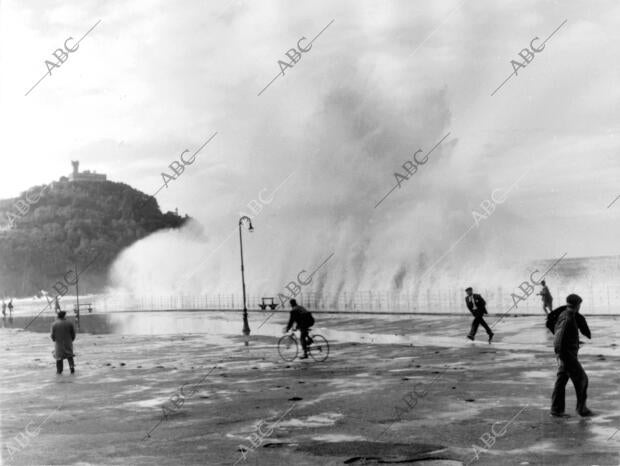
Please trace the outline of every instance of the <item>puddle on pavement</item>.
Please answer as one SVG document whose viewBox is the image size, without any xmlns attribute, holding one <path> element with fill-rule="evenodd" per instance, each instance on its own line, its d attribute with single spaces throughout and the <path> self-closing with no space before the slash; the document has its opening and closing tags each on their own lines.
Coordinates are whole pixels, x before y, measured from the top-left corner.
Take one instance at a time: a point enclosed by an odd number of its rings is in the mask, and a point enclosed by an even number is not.
<svg viewBox="0 0 620 466">
<path fill-rule="evenodd" d="M 93 314 L 82 315 L 79 322 L 80 332 L 94 334 L 156 335 L 191 334 L 202 334 L 240 336 L 242 327 L 242 321 L 241 314 L 237 315 L 230 314 L 226 315 L 208 312 L 176 312 L 172 313 L 158 312 L 129 312 L 125 313 Z M 49 314 L 40 316 L 33 321 L 33 316 L 26 316 L 14 317 L 11 322 L 8 318 L 2 320 L 2 326 L 6 328 L 23 328 L 30 323 L 28 330 L 35 332 L 48 332 L 55 316 Z M 69 320 L 75 322 L 75 316 L 68 316 Z"/>
<path fill-rule="evenodd" d="M 301 427 L 305 428 L 324 427 L 335 425 L 336 421 L 342 418 L 344 416 L 339 413 L 323 413 L 316 415 L 312 415 L 302 419 L 298 418 L 289 419 L 278 424 L 283 427 Z"/>
<path fill-rule="evenodd" d="M 352 441 L 364 441 L 367 439 L 364 437 L 355 435 L 339 434 L 327 434 L 323 435 L 320 435 L 312 437 L 312 441 L 335 443 L 339 442 Z"/>
<path fill-rule="evenodd" d="M 522 372 L 521 378 L 529 379 L 540 378 L 546 380 L 550 380 L 554 378 L 556 370 L 555 368 L 551 368 L 545 371 L 543 370 L 537 370 Z"/>
<path fill-rule="evenodd" d="M 344 464 L 360 465 L 365 464 L 402 463 L 414 463 L 420 465 L 448 465 L 452 466 L 463 465 L 461 461 L 451 457 L 446 447 L 439 445 L 423 444 L 419 443 L 404 444 L 361 441 L 319 442 L 314 441 L 298 445 L 297 450 L 318 456 L 345 457 Z"/>
</svg>

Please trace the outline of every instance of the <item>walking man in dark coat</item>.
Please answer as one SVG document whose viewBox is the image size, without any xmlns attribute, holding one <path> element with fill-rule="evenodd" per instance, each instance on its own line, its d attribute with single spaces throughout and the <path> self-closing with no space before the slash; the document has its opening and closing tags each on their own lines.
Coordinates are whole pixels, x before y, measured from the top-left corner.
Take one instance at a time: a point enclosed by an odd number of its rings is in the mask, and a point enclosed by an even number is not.
<svg viewBox="0 0 620 466">
<path fill-rule="evenodd" d="M 490 344 L 494 335 L 494 334 L 483 318 L 483 315 L 487 313 L 485 300 L 478 294 L 474 294 L 472 289 L 470 286 L 465 290 L 467 294 L 465 301 L 467 307 L 474 317 L 469 335 L 466 337 L 473 341 L 475 337 L 479 324 L 485 329 L 488 335 L 488 340 Z"/>
<path fill-rule="evenodd" d="M 574 293 L 566 298 L 567 308 L 558 315 L 555 327 L 554 348 L 558 363 L 558 370 L 554 389 L 552 395 L 551 415 L 561 417 L 565 416 L 565 388 L 569 378 L 574 385 L 577 399 L 576 409 L 579 415 L 584 417 L 594 415 L 586 406 L 588 378 L 578 359 L 579 339 L 579 330 L 590 339 L 590 332 L 584 318 L 579 314 L 582 298 Z"/>
<path fill-rule="evenodd" d="M 73 374 L 75 370 L 74 365 L 73 340 L 74 342 L 76 334 L 73 323 L 65 319 L 66 313 L 65 311 L 58 312 L 56 321 L 52 324 L 51 331 L 51 338 L 55 343 L 54 356 L 56 360 L 57 374 L 62 374 L 63 368 L 63 360 L 67 358 L 71 372 Z"/>
</svg>

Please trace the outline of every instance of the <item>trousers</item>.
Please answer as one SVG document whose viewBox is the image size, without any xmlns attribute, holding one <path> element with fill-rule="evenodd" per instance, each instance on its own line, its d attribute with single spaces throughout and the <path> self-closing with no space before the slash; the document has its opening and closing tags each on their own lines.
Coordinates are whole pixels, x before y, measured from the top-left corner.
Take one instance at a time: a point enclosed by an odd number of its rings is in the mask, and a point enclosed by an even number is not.
<svg viewBox="0 0 620 466">
<path fill-rule="evenodd" d="M 558 368 L 556 380 L 552 396 L 552 411 L 558 413 L 563 413 L 565 409 L 565 388 L 569 378 L 572 382 L 575 389 L 577 401 L 576 409 L 579 413 L 586 408 L 587 391 L 589 380 L 586 373 L 578 359 L 577 351 L 566 351 L 556 355 L 558 363 Z"/>
<path fill-rule="evenodd" d="M 61 374 L 63 371 L 63 361 L 62 359 L 56 361 L 57 371 L 58 374 Z M 74 368 L 74 362 L 73 357 L 69 357 L 67 358 L 69 365 L 70 368 Z"/>
<path fill-rule="evenodd" d="M 472 323 L 470 332 L 469 334 L 472 338 L 475 337 L 477 331 L 480 324 L 485 330 L 489 336 L 493 333 L 488 325 L 484 319 L 482 314 L 478 314 L 475 318 Z"/>
</svg>

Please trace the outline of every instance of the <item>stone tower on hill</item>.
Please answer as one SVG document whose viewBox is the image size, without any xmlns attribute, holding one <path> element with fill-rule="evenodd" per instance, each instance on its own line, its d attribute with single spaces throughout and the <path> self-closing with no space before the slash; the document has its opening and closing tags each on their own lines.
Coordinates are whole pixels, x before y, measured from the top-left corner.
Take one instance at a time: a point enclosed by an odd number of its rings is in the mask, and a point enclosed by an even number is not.
<svg viewBox="0 0 620 466">
<path fill-rule="evenodd" d="M 95 172 L 91 172 L 88 170 L 83 172 L 79 172 L 79 161 L 72 161 L 73 171 L 68 178 L 69 181 L 91 181 L 93 182 L 106 181 L 108 177 L 104 174 L 98 174 Z"/>
</svg>

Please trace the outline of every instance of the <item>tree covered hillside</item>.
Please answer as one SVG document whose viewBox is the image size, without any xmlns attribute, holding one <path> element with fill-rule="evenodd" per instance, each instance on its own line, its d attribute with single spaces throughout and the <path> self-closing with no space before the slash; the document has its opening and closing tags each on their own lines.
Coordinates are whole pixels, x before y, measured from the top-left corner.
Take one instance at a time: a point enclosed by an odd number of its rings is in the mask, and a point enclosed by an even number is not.
<svg viewBox="0 0 620 466">
<path fill-rule="evenodd" d="M 108 268 L 120 251 L 142 238 L 161 229 L 179 228 L 187 219 L 170 212 L 163 214 L 154 198 L 132 188 L 126 184 L 113 182 L 59 181 L 48 185 L 32 187 L 16 199 L 0 200 L 0 296 L 32 296 L 43 290 L 52 292 L 52 286 L 77 264 L 79 271 L 96 258 L 92 265 L 80 275 L 80 288 L 86 292 L 100 291 L 105 285 Z"/>
</svg>

